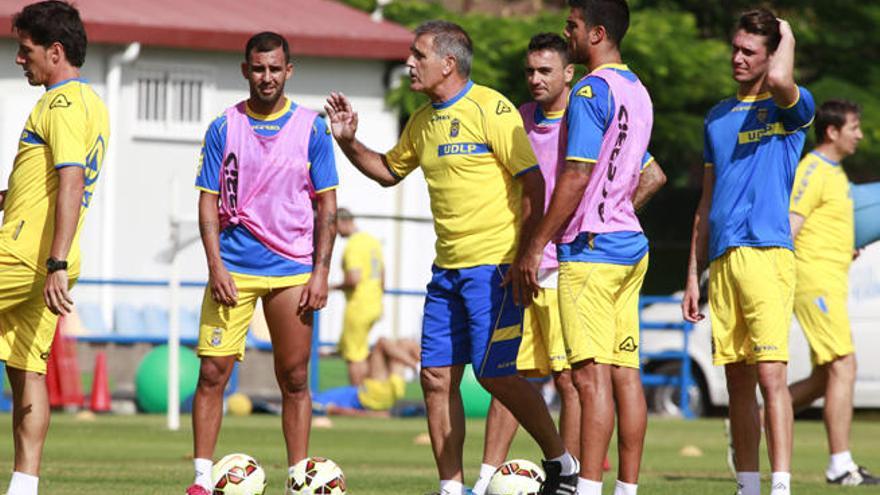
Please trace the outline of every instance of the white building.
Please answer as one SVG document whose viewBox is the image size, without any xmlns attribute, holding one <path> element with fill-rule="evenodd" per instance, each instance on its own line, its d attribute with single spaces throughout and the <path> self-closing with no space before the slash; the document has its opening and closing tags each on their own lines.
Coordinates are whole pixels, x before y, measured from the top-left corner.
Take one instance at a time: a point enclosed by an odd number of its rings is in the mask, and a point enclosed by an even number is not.
<svg viewBox="0 0 880 495">
<path fill-rule="evenodd" d="M 109 149 L 81 240 L 83 259 L 81 279 L 168 281 L 171 269 L 165 258 L 170 245 L 172 204 L 176 203 L 183 218 L 196 219 L 198 194 L 193 186 L 203 134 L 211 120 L 229 106 L 249 96 L 240 71 L 245 42 L 254 33 L 270 29 L 288 37 L 296 71 L 287 86 L 287 94 L 297 103 L 321 112 L 329 90 L 342 91 L 351 98 L 360 116 L 360 139 L 377 150 L 386 151 L 396 142 L 399 132 L 398 116 L 383 101 L 406 56 L 413 36 L 405 28 L 328 0 L 153 0 L 77 0 L 90 42 L 82 74 L 103 97 L 111 114 L 112 132 Z M 25 118 L 44 89 L 28 87 L 20 68 L 14 64 L 17 44 L 10 31 L 12 16 L 30 1 L 7 0 L 0 4 L 0 187 L 4 188 Z M 400 223 L 385 219 L 360 219 L 359 226 L 380 238 L 385 246 L 388 288 L 423 289 L 430 275 L 434 237 L 430 223 Z M 362 177 L 337 149 L 336 157 L 340 178 L 337 201 L 357 215 L 430 218 L 426 186 L 421 177 L 412 177 L 388 191 Z M 168 306 L 168 291 L 162 288 L 80 285 L 74 290 L 78 306 L 111 321 L 113 309 L 121 304 Z M 386 299 L 386 315 L 376 334 L 418 335 L 422 298 Z M 180 253 L 180 277 L 185 281 L 205 281 L 207 274 L 202 248 L 197 240 Z M 340 329 L 343 298 L 337 292 L 322 315 L 322 340 L 333 340 Z M 190 316 L 200 308 L 201 289 L 184 289 L 180 300 Z M 192 223 L 184 227 L 184 238 L 198 239 L 197 227 Z M 338 268 L 344 242 L 339 240 L 333 262 Z M 341 279 L 341 269 L 337 269 L 330 279 Z"/>
</svg>

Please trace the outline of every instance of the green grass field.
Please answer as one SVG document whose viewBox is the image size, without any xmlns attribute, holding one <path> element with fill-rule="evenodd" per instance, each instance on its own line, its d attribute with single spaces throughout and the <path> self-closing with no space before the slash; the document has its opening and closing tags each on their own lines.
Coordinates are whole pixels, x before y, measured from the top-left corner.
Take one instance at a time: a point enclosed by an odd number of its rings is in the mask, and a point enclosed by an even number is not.
<svg viewBox="0 0 880 495">
<path fill-rule="evenodd" d="M 71 415 L 59 414 L 54 417 L 46 447 L 40 493 L 65 495 L 106 494 L 181 494 L 191 479 L 189 416 L 182 418 L 185 426 L 179 433 L 166 431 L 163 416 L 101 416 L 92 421 L 81 421 Z M 424 418 L 384 420 L 353 418 L 333 418 L 334 428 L 313 430 L 310 450 L 312 454 L 330 457 L 342 465 L 349 483 L 349 493 L 356 495 L 389 494 L 421 494 L 435 489 L 435 474 L 430 448 L 413 442 L 414 437 L 426 431 Z M 725 443 L 720 419 L 685 421 L 652 418 L 649 427 L 640 493 L 661 495 L 684 494 L 731 494 L 734 488 L 725 463 Z M 218 456 L 239 450 L 255 456 L 267 470 L 270 485 L 267 494 L 282 495 L 286 467 L 278 417 L 260 415 L 243 418 L 226 417 L 217 452 Z M 880 494 L 880 488 L 832 488 L 825 485 L 823 475 L 826 459 L 824 437 L 821 422 L 801 420 L 796 426 L 794 493 L 801 495 L 839 493 Z M 856 460 L 876 469 L 880 468 L 880 421 L 858 420 L 853 427 Z M 483 421 L 473 420 L 468 422 L 468 439 L 465 452 L 467 482 L 472 483 L 480 462 Z M 12 446 L 9 414 L 0 415 L 0 489 L 5 488 L 12 465 Z M 527 436 L 520 432 L 514 445 L 513 456 L 537 460 L 540 454 Z M 702 450 L 702 457 L 681 457 L 680 451 L 684 445 L 693 445 Z M 606 474 L 606 493 L 611 494 L 614 476 Z"/>
</svg>

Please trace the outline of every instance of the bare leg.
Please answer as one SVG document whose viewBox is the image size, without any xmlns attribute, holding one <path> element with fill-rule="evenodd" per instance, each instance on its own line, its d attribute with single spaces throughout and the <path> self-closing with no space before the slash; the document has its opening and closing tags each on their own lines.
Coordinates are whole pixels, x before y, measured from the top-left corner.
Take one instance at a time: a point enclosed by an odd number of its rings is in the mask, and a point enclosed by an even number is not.
<svg viewBox="0 0 880 495">
<path fill-rule="evenodd" d="M 789 389 L 792 399 L 793 409 L 796 413 L 809 406 L 816 400 L 824 395 L 827 387 L 828 371 L 827 365 L 813 367 L 810 375 L 804 379 L 789 385 Z"/>
<path fill-rule="evenodd" d="M 193 427 L 194 457 L 198 459 L 212 459 L 222 421 L 223 409 L 223 394 L 235 362 L 235 356 L 206 356 L 201 358 L 201 362 L 198 383 L 194 398 L 192 420 Z"/>
<path fill-rule="evenodd" d="M 856 372 L 856 361 L 854 353 L 835 360 L 828 365 L 828 376 L 825 396 L 824 419 L 828 437 L 829 451 L 832 454 L 844 452 L 850 450 L 849 441 L 853 410 L 853 397 Z"/>
<path fill-rule="evenodd" d="M 349 381 L 352 386 L 359 386 L 367 376 L 369 371 L 369 367 L 367 361 L 347 361 L 347 366 Z"/>
<path fill-rule="evenodd" d="M 573 383 L 571 370 L 564 370 L 564 371 L 553 374 L 553 380 L 561 402 L 559 425 L 560 434 L 563 440 L 566 449 L 576 458 L 580 458 L 580 441 L 581 407 L 577 391 Z"/>
<path fill-rule="evenodd" d="M 637 484 L 643 450 L 647 424 L 647 408 L 639 370 L 635 368 L 619 367 L 612 367 L 612 376 L 618 421 L 618 444 L 619 456 L 618 479 L 626 483 Z"/>
<path fill-rule="evenodd" d="M 311 417 L 311 398 L 308 386 L 308 366 L 311 349 L 312 329 L 312 312 L 297 314 L 298 303 L 304 286 L 296 286 L 273 291 L 263 297 L 264 312 L 272 340 L 276 378 L 282 395 L 282 426 L 285 438 L 289 465 L 293 465 L 307 457 Z"/>
<path fill-rule="evenodd" d="M 483 457 L 482 463 L 497 467 L 504 463 L 509 452 L 510 446 L 516 434 L 519 424 L 511 412 L 494 397 L 491 401 L 486 421 Z"/>
<path fill-rule="evenodd" d="M 766 403 L 765 427 L 767 431 L 771 465 L 773 472 L 790 472 L 790 467 L 793 432 L 793 413 L 791 397 L 787 385 L 787 362 L 758 362 L 757 367 L 759 384 Z"/>
<path fill-rule="evenodd" d="M 581 466 L 580 477 L 594 481 L 602 481 L 602 468 L 614 426 L 614 402 L 612 390 L 611 367 L 607 365 L 599 364 L 592 360 L 573 364 L 572 377 L 579 396 L 582 414 L 581 419 Z"/>
<path fill-rule="evenodd" d="M 42 451 L 49 427 L 50 417 L 48 393 L 44 374 L 12 368 L 7 364 L 6 368 L 12 389 L 13 401 L 13 436 L 15 452 L 14 459 L 14 471 L 20 472 L 34 476 L 39 476 Z"/>
<path fill-rule="evenodd" d="M 725 369 L 729 399 L 729 415 L 731 426 L 731 434 L 736 456 L 736 468 L 738 472 L 758 472 L 759 466 L 760 425 L 756 394 L 757 376 L 755 366 L 740 362 L 725 365 Z"/>
<path fill-rule="evenodd" d="M 463 482 L 462 456 L 465 433 L 465 423 L 463 406 L 459 388 L 464 368 L 461 364 L 447 367 L 429 367 L 421 369 L 421 383 L 426 403 L 429 434 L 440 480 L 452 480 Z"/>
</svg>

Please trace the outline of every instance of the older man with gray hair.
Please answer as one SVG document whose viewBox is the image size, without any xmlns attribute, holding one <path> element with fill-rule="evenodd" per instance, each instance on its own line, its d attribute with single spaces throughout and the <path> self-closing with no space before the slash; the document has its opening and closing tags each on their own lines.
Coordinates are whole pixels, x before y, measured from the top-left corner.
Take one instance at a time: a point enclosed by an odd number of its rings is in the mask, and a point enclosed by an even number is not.
<svg viewBox="0 0 880 495">
<path fill-rule="evenodd" d="M 466 364 L 470 362 L 480 383 L 512 413 L 543 449 L 547 476 L 541 494 L 575 494 L 578 463 L 567 451 L 540 396 L 516 371 L 516 359 L 521 336 L 522 306 L 531 302 L 538 281 L 525 278 L 521 265 L 520 239 L 529 237 L 543 214 L 544 182 L 517 108 L 498 92 L 470 81 L 472 42 L 461 26 L 445 21 L 430 21 L 417 27 L 408 62 L 412 90 L 426 94 L 431 100 L 412 115 L 395 147 L 384 155 L 371 150 L 355 138 L 359 118 L 344 95 L 332 92 L 325 107 L 331 120 L 331 130 L 342 151 L 363 174 L 386 187 L 395 185 L 419 166 L 427 180 L 436 235 L 436 256 L 425 302 L 421 348 L 421 382 L 428 410 L 428 425 L 443 495 L 464 495 L 462 460 L 465 424 L 459 385 Z"/>
</svg>

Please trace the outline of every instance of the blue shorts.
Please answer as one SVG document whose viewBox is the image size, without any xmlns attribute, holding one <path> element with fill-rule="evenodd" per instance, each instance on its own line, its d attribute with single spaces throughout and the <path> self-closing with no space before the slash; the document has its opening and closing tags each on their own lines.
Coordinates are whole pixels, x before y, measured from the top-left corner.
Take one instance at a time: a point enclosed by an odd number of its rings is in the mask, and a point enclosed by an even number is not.
<svg viewBox="0 0 880 495">
<path fill-rule="evenodd" d="M 509 265 L 483 265 L 460 269 L 444 269 L 432 266 L 432 281 L 428 284 L 425 303 L 421 344 L 421 361 L 423 367 L 440 367 L 472 363 L 476 377 L 498 377 L 516 374 L 516 360 L 522 333 L 523 309 L 514 304 L 512 291 L 500 285 Z"/>
<path fill-rule="evenodd" d="M 331 405 L 338 407 L 363 410 L 364 408 L 360 402 L 358 394 L 358 387 L 352 386 L 344 386 L 329 389 L 321 392 L 313 392 L 312 397 L 313 405 L 325 408 Z"/>
</svg>

